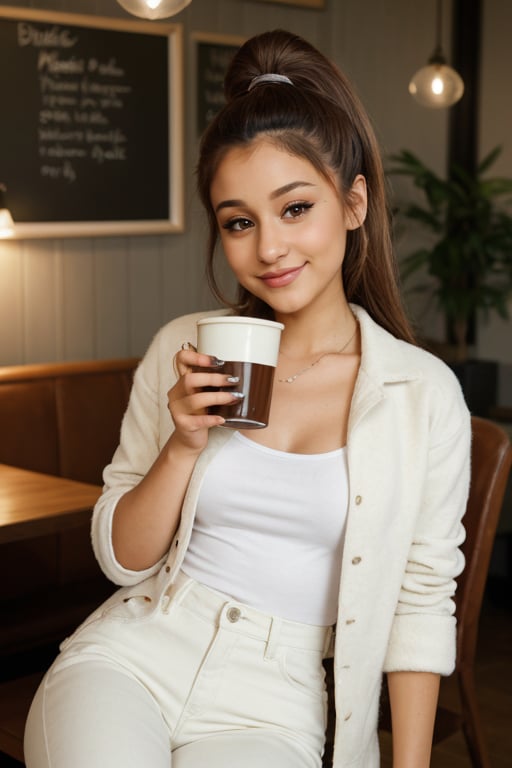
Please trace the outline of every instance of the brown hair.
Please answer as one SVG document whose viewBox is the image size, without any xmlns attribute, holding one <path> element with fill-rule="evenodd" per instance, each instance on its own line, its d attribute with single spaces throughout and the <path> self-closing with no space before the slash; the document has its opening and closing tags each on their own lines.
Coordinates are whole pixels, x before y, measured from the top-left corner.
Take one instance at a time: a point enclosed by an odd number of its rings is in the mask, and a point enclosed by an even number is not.
<svg viewBox="0 0 512 768">
<path fill-rule="evenodd" d="M 335 65 L 304 39 L 283 30 L 275 30 L 251 38 L 236 53 L 229 67 L 225 81 L 226 104 L 209 125 L 202 137 L 197 172 L 198 190 L 209 219 L 208 280 L 217 299 L 241 313 L 272 318 L 272 309 L 240 285 L 237 305 L 226 301 L 218 289 L 214 269 L 214 256 L 218 239 L 218 227 L 210 198 L 210 187 L 219 164 L 228 150 L 236 146 L 242 146 L 263 135 L 293 154 L 306 159 L 330 182 L 334 173 L 346 204 L 350 206 L 350 191 L 357 174 L 365 176 L 368 192 L 368 207 L 366 219 L 362 226 L 348 233 L 342 276 L 347 300 L 363 306 L 379 324 L 401 339 L 413 341 L 413 334 L 404 310 L 398 285 L 398 274 L 391 241 L 389 213 L 386 196 L 385 179 L 379 148 L 367 114 L 346 78 Z M 265 83 L 248 90 L 253 77 L 270 73 L 289 77 L 292 83 Z"/>
</svg>

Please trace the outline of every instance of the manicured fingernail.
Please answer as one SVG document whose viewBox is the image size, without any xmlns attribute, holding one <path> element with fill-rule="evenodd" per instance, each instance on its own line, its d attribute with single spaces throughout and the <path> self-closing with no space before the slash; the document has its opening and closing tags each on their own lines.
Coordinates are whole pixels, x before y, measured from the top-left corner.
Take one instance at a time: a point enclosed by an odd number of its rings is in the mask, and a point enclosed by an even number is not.
<svg viewBox="0 0 512 768">
<path fill-rule="evenodd" d="M 216 357 L 214 356 L 210 356 L 211 365 L 214 366 L 222 366 L 226 363 L 224 361 L 220 360 Z"/>
<path fill-rule="evenodd" d="M 230 393 L 233 398 L 239 399 L 243 399 L 245 395 L 241 392 L 232 392 Z"/>
<path fill-rule="evenodd" d="M 226 379 L 227 383 L 234 384 L 238 383 L 240 380 L 241 379 L 237 376 L 228 376 Z"/>
</svg>

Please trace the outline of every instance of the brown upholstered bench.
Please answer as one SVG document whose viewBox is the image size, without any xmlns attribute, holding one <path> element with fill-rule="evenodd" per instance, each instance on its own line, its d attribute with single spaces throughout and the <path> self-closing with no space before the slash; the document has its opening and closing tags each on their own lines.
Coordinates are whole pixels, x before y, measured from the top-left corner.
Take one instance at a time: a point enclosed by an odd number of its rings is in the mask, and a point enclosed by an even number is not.
<svg viewBox="0 0 512 768">
<path fill-rule="evenodd" d="M 118 442 L 121 422 L 128 400 L 137 359 L 128 359 L 0 367 L 0 463 L 90 483 L 101 485 L 103 468 L 110 460 Z M 79 527 L 49 536 L 2 544 L 0 548 L 0 609 L 4 618 L 0 625 L 0 680 L 18 673 L 15 661 L 23 653 L 27 658 L 39 648 L 59 642 L 112 587 L 101 574 L 92 554 L 88 523 Z"/>
<path fill-rule="evenodd" d="M 0 752 L 22 760 L 21 738 L 27 709 L 42 669 L 56 651 L 58 644 L 114 588 L 101 573 L 92 553 L 88 523 L 54 534 L 0 545 L 0 677 Z M 139 359 L 127 359 L 0 367 L 0 463 L 94 484 L 101 485 L 103 468 L 110 460 L 119 440 L 120 425 L 128 401 L 133 375 Z"/>
</svg>

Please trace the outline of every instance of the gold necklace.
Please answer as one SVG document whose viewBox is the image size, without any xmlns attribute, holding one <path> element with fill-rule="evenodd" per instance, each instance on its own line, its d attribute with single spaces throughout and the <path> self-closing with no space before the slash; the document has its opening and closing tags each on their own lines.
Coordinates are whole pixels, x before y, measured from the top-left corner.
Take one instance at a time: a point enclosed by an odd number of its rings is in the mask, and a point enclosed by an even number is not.
<svg viewBox="0 0 512 768">
<path fill-rule="evenodd" d="M 326 355 L 331 354 L 341 354 L 349 345 L 355 336 L 357 331 L 358 326 L 356 321 L 356 326 L 354 331 L 350 337 L 347 341 L 341 348 L 333 353 L 329 351 L 324 353 L 308 366 L 302 369 L 295 374 L 286 378 L 277 378 L 278 382 L 283 383 L 287 383 L 291 384 L 300 376 L 311 369 L 319 363 Z"/>
</svg>

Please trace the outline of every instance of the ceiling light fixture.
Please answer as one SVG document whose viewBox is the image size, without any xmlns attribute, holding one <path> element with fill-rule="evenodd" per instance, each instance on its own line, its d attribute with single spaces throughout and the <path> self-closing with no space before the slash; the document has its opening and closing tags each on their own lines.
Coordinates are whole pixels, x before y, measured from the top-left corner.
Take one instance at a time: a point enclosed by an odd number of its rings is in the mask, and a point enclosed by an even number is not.
<svg viewBox="0 0 512 768">
<path fill-rule="evenodd" d="M 191 0 L 117 0 L 118 4 L 131 14 L 141 18 L 152 20 L 167 18 L 176 14 L 190 4 Z"/>
<path fill-rule="evenodd" d="M 437 36 L 435 49 L 427 64 L 415 73 L 409 84 L 409 92 L 417 102 L 423 106 L 431 108 L 440 108 L 449 107 L 459 101 L 464 92 L 464 82 L 458 73 L 448 65 L 442 50 L 441 40 L 442 36 L 442 0 L 437 0 L 437 16 L 436 20 Z"/>
</svg>

